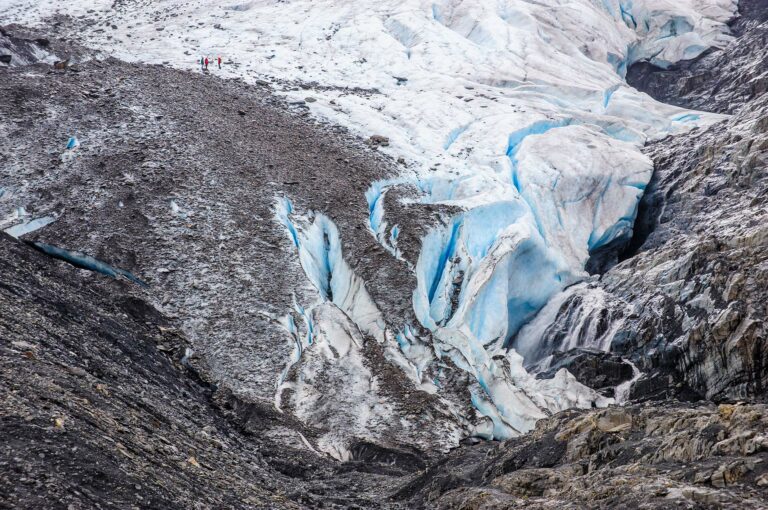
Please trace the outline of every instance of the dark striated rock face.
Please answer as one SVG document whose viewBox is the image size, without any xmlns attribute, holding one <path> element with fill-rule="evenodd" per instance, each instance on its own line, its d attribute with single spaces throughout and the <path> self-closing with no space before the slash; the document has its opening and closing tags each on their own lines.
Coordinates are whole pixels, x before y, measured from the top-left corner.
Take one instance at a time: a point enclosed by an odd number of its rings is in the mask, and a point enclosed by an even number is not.
<svg viewBox="0 0 768 510">
<path fill-rule="evenodd" d="M 565 368 L 574 375 L 579 382 L 597 390 L 612 389 L 623 382 L 628 381 L 633 377 L 633 371 L 631 365 L 623 360 L 616 354 L 591 349 L 577 348 L 566 352 L 556 351 L 553 355 L 547 370 L 538 374 L 536 378 L 552 378 L 561 369 Z M 613 391 L 609 391 L 610 396 L 613 396 Z"/>
<path fill-rule="evenodd" d="M 733 119 L 705 131 L 650 145 L 648 152 L 656 163 L 657 169 L 642 220 L 655 227 L 638 254 L 604 281 L 626 296 L 653 292 L 669 312 L 654 333 L 665 338 L 660 350 L 669 351 L 676 369 L 690 386 L 707 398 L 762 395 L 768 379 L 767 307 L 768 283 L 768 166 L 768 95 L 746 104 Z M 640 314 L 639 321 L 648 321 L 647 314 Z M 641 343 L 629 348 L 643 348 Z"/>
<path fill-rule="evenodd" d="M 189 358 L 190 343 L 171 321 L 133 292 L 133 284 L 103 278 L 94 283 L 81 277 L 75 268 L 47 257 L 0 232 L 0 438 L 0 506 L 11 508 L 98 508 L 107 505 L 119 508 L 277 508 L 374 506 L 403 473 L 387 451 L 369 452 L 365 471 L 354 464 L 342 467 L 308 448 L 300 434 L 312 435 L 300 423 L 268 406 L 244 402 L 225 388 L 217 388 L 203 380 L 210 370 Z"/>
<path fill-rule="evenodd" d="M 2 233 L 0 237 L 0 338 L 0 408 L 3 443 L 0 447 L 0 492 L 3 502 L 13 508 L 51 508 L 53 496 L 63 508 L 93 508 L 107 501 L 119 507 L 188 507 L 198 504 L 230 506 L 240 499 L 256 503 L 282 500 L 280 494 L 270 494 L 279 475 L 268 466 L 256 443 L 248 441 L 212 406 L 212 389 L 180 363 L 189 344 L 156 309 L 126 292 L 125 284 L 104 281 L 100 287 L 87 283 L 74 269 L 53 261 Z"/>
</svg>

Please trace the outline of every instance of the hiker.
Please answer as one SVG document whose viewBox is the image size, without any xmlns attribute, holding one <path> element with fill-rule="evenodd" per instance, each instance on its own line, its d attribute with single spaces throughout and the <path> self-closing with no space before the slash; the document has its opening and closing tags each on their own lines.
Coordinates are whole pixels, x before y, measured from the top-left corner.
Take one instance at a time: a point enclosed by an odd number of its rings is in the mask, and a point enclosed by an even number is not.
<svg viewBox="0 0 768 510">
<path fill-rule="evenodd" d="M 200 62 L 201 66 L 201 71 L 204 70 L 204 57 L 201 56 Z"/>
<path fill-rule="evenodd" d="M 218 64 L 218 68 L 221 69 L 221 64 L 222 60 L 220 56 L 219 56 L 217 60 Z"/>
<path fill-rule="evenodd" d="M 205 57 L 204 61 L 205 69 L 206 71 L 208 68 L 209 61 L 208 57 Z"/>
</svg>

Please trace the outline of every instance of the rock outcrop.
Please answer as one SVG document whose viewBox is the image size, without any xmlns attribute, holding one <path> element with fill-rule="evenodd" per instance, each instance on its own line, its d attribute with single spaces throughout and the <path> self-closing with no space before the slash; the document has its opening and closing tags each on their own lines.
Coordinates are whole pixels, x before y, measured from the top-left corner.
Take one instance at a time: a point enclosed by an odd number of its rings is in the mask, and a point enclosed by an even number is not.
<svg viewBox="0 0 768 510">
<path fill-rule="evenodd" d="M 632 379 L 634 372 L 632 366 L 617 355 L 607 352 L 580 348 L 565 352 L 557 351 L 552 355 L 548 369 L 537 374 L 537 378 L 553 378 L 557 371 L 564 368 L 571 372 L 578 381 L 596 390 L 606 391 L 612 397 L 617 386 Z"/>
<path fill-rule="evenodd" d="M 768 409 L 763 405 L 688 405 L 660 403 L 585 412 L 564 412 L 539 423 L 535 431 L 521 438 L 494 445 L 488 444 L 455 452 L 431 467 L 399 492 L 399 497 L 425 507 L 451 509 L 525 508 L 529 509 L 582 508 L 765 508 L 768 498 Z"/>
</svg>

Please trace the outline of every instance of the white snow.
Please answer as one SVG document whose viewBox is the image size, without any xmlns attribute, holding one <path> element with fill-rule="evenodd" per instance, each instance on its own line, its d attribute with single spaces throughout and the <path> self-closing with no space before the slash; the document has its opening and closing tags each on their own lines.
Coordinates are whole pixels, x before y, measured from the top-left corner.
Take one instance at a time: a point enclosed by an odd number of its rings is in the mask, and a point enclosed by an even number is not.
<svg viewBox="0 0 768 510">
<path fill-rule="evenodd" d="M 365 332 L 383 342 L 399 344 L 399 363 L 417 381 L 434 356 L 447 356 L 477 379 L 479 387 L 472 397 L 478 412 L 493 423 L 480 425 L 477 432 L 504 437 L 530 429 L 538 418 L 565 407 L 608 403 L 565 372 L 550 381 L 537 381 L 524 371 L 520 355 L 502 348 L 554 296 L 585 277 L 583 268 L 591 250 L 630 234 L 638 201 L 651 175 L 651 162 L 638 150 L 646 141 L 718 121 L 724 117 L 663 105 L 625 85 L 627 66 L 643 58 L 663 67 L 729 41 L 725 22 L 736 13 L 736 0 L 354 0 L 255 0 L 225 4 L 212 0 L 173 0 L 137 2 L 36 0 L 0 0 L 0 10 L 10 22 L 41 23 L 52 13 L 105 17 L 106 23 L 82 30 L 81 37 L 93 47 L 127 60 L 157 63 L 198 71 L 201 55 L 225 58 L 221 76 L 276 80 L 278 90 L 293 101 L 312 96 L 316 101 L 308 103 L 314 115 L 347 126 L 362 136 L 383 135 L 391 140 L 385 151 L 410 163 L 398 179 L 373 184 L 367 194 L 370 232 L 396 257 L 399 226 L 383 209 L 383 196 L 390 186 L 413 185 L 424 192 L 421 201 L 462 206 L 464 211 L 425 237 L 417 265 L 413 304 L 418 321 L 433 333 L 434 345 L 426 345 L 410 331 L 389 332 L 363 285 L 344 262 L 335 225 L 320 214 L 297 229 L 289 205 L 279 206 L 278 216 L 287 228 L 308 277 L 324 300 L 331 301 Z M 341 323 L 321 327 L 328 343 Z M 339 458 L 347 456 L 338 442 L 328 440 Z M 323 86 L 294 87 L 290 80 Z"/>
</svg>

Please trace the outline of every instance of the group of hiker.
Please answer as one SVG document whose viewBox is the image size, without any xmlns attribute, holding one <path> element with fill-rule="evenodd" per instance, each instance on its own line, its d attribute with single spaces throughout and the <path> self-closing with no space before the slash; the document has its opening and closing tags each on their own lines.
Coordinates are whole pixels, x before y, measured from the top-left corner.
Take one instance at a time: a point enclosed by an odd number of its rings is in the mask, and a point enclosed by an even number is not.
<svg viewBox="0 0 768 510">
<path fill-rule="evenodd" d="M 209 62 L 212 66 L 215 62 L 216 63 L 218 64 L 218 68 L 221 69 L 222 59 L 219 55 L 215 60 L 211 59 L 211 60 L 206 56 L 203 57 L 201 57 L 200 62 L 202 71 L 206 71 L 208 70 Z"/>
</svg>

